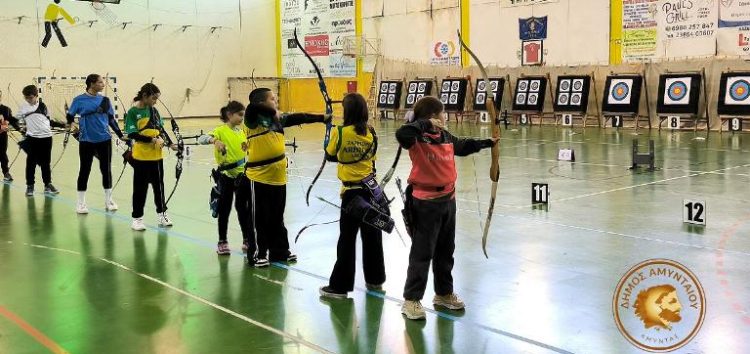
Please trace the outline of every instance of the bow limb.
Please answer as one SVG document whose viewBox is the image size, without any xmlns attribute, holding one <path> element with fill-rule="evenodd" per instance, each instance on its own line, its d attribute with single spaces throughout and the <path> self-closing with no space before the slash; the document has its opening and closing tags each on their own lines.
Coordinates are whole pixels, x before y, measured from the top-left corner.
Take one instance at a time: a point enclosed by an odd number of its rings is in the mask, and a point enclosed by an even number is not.
<svg viewBox="0 0 750 354">
<path fill-rule="evenodd" d="M 306 193 L 306 202 L 309 207 L 309 199 L 312 188 L 319 178 L 323 171 L 326 164 L 325 151 L 330 139 L 330 133 L 333 125 L 330 119 L 333 113 L 332 102 L 329 95 L 325 81 L 319 68 L 316 63 L 305 49 L 298 37 L 296 27 L 294 33 L 294 40 L 296 45 L 303 53 L 310 62 L 315 70 L 318 78 L 318 82 L 320 91 L 325 103 L 326 123 L 325 121 L 326 127 L 323 146 L 324 154 L 322 163 L 318 171 L 312 181 Z"/>
<path fill-rule="evenodd" d="M 170 122 L 172 131 L 175 136 L 177 145 L 177 149 L 176 154 L 177 158 L 177 162 L 175 166 L 175 183 L 165 203 L 165 206 L 168 206 L 169 202 L 175 193 L 179 183 L 183 169 L 184 149 L 184 141 L 182 136 L 178 125 L 174 117 L 169 109 L 163 101 L 159 100 L 162 105 L 167 111 L 170 116 Z"/>
<path fill-rule="evenodd" d="M 62 150 L 60 155 L 56 161 L 52 166 L 51 170 L 54 170 L 55 168 L 59 163 L 62 159 L 64 155 L 67 148 L 67 147 L 71 133 L 72 127 L 68 127 L 66 130 L 64 137 L 63 144 L 63 150 Z M 66 99 L 64 108 L 66 116 L 68 114 L 69 108 L 68 104 Z"/>
<path fill-rule="evenodd" d="M 399 146 L 396 156 L 392 165 L 383 178 L 380 183 L 381 188 L 385 188 L 385 186 L 392 178 L 394 174 L 395 170 L 400 158 L 402 150 L 402 146 Z"/>
<path fill-rule="evenodd" d="M 499 174 L 499 159 L 500 155 L 499 144 L 497 141 L 493 146 L 491 152 L 491 156 L 490 179 L 492 182 L 489 206 L 487 217 L 484 227 L 482 239 L 482 247 L 485 257 L 488 258 L 486 247 L 489 230 L 494 208 L 498 186 Z M 488 93 L 486 101 L 486 106 L 488 114 L 491 118 L 492 122 L 492 135 L 493 139 L 499 139 L 501 134 L 499 117 L 497 113 L 494 96 Z M 486 89 L 491 93 L 491 86 L 489 77 L 484 66 L 474 52 L 466 45 L 461 36 L 460 32 L 458 32 L 459 41 L 461 45 L 477 64 L 484 80 Z"/>
</svg>

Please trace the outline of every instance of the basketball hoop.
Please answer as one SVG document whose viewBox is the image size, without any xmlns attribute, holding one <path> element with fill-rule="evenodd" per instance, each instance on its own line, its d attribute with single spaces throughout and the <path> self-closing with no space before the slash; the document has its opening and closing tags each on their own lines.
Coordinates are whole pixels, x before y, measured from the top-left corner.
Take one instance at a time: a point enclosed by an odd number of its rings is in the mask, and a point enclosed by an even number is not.
<svg viewBox="0 0 750 354">
<path fill-rule="evenodd" d="M 108 24 L 113 26 L 118 24 L 116 15 L 111 9 L 106 6 L 104 1 L 100 0 L 92 0 L 91 3 L 92 12 L 93 10 L 98 17 Z M 109 2 L 112 3 L 119 3 L 119 1 L 115 2 Z"/>
<path fill-rule="evenodd" d="M 106 5 L 102 2 L 99 0 L 93 0 L 91 4 L 92 8 L 97 11 L 101 11 L 105 9 L 106 9 Z"/>
</svg>

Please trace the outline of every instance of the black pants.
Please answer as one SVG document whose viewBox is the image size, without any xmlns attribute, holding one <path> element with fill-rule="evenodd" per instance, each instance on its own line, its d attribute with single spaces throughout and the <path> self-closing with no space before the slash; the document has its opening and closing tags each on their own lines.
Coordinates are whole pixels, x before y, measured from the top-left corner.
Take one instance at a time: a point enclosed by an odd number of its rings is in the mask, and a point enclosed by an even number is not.
<svg viewBox="0 0 750 354">
<path fill-rule="evenodd" d="M 362 256 L 364 275 L 366 283 L 376 285 L 384 283 L 386 279 L 382 241 L 382 231 L 363 223 L 361 219 L 347 214 L 342 210 L 340 217 L 340 235 L 337 248 L 337 259 L 329 281 L 329 286 L 335 290 L 348 292 L 354 290 L 356 253 L 356 239 L 358 230 L 361 234 L 362 242 Z M 347 190 L 342 197 L 342 205 L 347 205 L 357 194 L 369 200 L 369 191 L 359 190 Z"/>
<path fill-rule="evenodd" d="M 427 284 L 429 268 L 432 260 L 434 280 L 434 290 L 436 295 L 447 295 L 453 293 L 453 279 L 451 274 L 454 263 L 456 207 L 455 199 L 435 201 L 425 201 L 414 198 L 412 212 L 414 217 L 412 228 L 412 243 L 409 258 L 409 263 L 404 291 L 404 300 L 422 300 Z"/>
<path fill-rule="evenodd" d="M 284 215 L 286 200 L 286 185 L 277 186 L 251 181 L 251 201 L 253 209 L 253 216 L 256 228 L 256 232 L 257 258 L 264 258 L 268 252 L 268 261 L 285 261 L 290 254 L 289 248 L 288 233 L 284 223 Z"/>
<path fill-rule="evenodd" d="M 5 133 L 0 133 L 0 165 L 3 174 L 9 173 L 9 159 L 7 154 L 8 144 L 8 132 L 3 132 Z"/>
<path fill-rule="evenodd" d="M 231 213 L 233 200 L 242 233 L 243 239 L 249 248 L 247 254 L 255 254 L 255 231 L 253 227 L 252 209 L 251 208 L 250 182 L 247 178 L 241 177 L 237 179 L 221 174 L 219 182 L 221 193 L 219 197 L 218 208 L 218 225 L 219 241 L 227 241 L 228 225 L 229 217 Z M 235 185 L 238 180 L 240 185 Z"/>
<path fill-rule="evenodd" d="M 67 47 L 67 43 L 60 29 L 57 21 L 52 22 L 45 22 L 45 36 L 42 42 L 42 46 L 47 47 L 52 36 L 52 28 L 54 31 L 61 44 L 62 47 Z"/>
<path fill-rule="evenodd" d="M 34 185 L 35 181 L 35 174 L 36 166 L 40 166 L 43 181 L 45 185 L 52 183 L 50 162 L 51 164 L 52 141 L 52 137 L 44 138 L 40 138 L 26 137 L 28 145 L 26 165 L 26 185 Z"/>
<path fill-rule="evenodd" d="M 95 156 L 99 159 L 99 167 L 102 177 L 103 189 L 112 189 L 112 180 L 111 165 L 112 151 L 111 140 L 97 143 L 85 142 L 80 142 L 79 147 L 79 156 L 80 168 L 77 183 L 77 191 L 86 191 L 93 160 Z"/>
<path fill-rule="evenodd" d="M 153 161 L 145 161 L 133 160 L 132 165 L 134 170 L 132 203 L 133 205 L 132 218 L 143 218 L 147 192 L 150 183 L 154 194 L 154 203 L 158 214 L 167 211 L 165 200 L 163 176 L 164 177 L 163 160 Z"/>
</svg>

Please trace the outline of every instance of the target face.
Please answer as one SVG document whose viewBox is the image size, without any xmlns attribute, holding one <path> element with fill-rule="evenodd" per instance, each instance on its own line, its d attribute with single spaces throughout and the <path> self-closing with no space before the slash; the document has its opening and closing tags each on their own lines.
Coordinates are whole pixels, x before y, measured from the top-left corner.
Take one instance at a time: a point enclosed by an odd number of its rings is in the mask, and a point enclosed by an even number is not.
<svg viewBox="0 0 750 354">
<path fill-rule="evenodd" d="M 441 103 L 446 104 L 448 104 L 449 96 L 448 94 L 441 94 L 441 98 L 440 99 Z"/>
<path fill-rule="evenodd" d="M 538 94 L 536 93 L 529 93 L 528 98 L 528 104 L 531 105 L 536 105 L 538 100 Z"/>
<path fill-rule="evenodd" d="M 410 83 L 409 88 L 409 93 L 415 93 L 417 89 L 417 83 Z"/>
<path fill-rule="evenodd" d="M 750 104 L 750 78 L 741 77 L 737 77 L 728 79 L 727 86 L 728 86 L 726 102 L 728 104 L 745 105 Z"/>
<path fill-rule="evenodd" d="M 381 94 L 379 98 L 379 103 L 384 104 L 386 103 L 387 98 L 387 94 Z"/>
<path fill-rule="evenodd" d="M 498 81 L 492 81 L 491 84 L 491 90 L 493 91 L 497 91 L 498 89 Z"/>
<path fill-rule="evenodd" d="M 389 87 L 388 83 L 382 83 L 381 86 L 380 91 L 383 92 L 387 92 L 388 90 L 388 85 Z"/>
<path fill-rule="evenodd" d="M 530 84 L 530 91 L 534 92 L 538 92 L 541 86 L 541 82 L 538 80 L 532 80 Z"/>
<path fill-rule="evenodd" d="M 484 81 L 480 81 L 478 85 L 478 91 L 481 92 L 485 92 L 486 90 L 486 83 Z"/>
<path fill-rule="evenodd" d="M 412 105 L 415 103 L 415 96 L 413 95 L 408 95 L 407 98 L 407 104 Z"/>
<path fill-rule="evenodd" d="M 392 83 L 390 84 L 389 93 L 396 93 L 397 89 L 397 85 L 396 83 Z"/>
<path fill-rule="evenodd" d="M 528 91 L 528 88 L 529 84 L 527 80 L 522 80 L 518 82 L 518 91 L 520 92 L 524 91 Z"/>
<path fill-rule="evenodd" d="M 571 80 L 565 79 L 567 80 L 561 80 L 560 85 L 560 91 L 569 91 L 571 86 Z"/>
<path fill-rule="evenodd" d="M 571 95 L 570 102 L 573 105 L 580 106 L 582 101 L 582 94 L 580 93 L 574 93 Z"/>
<path fill-rule="evenodd" d="M 581 92 L 583 90 L 584 84 L 584 80 L 578 79 L 577 79 L 573 81 L 573 91 L 577 92 Z"/>
<path fill-rule="evenodd" d="M 441 91 L 449 91 L 451 86 L 451 83 L 447 81 L 445 82 L 443 82 L 442 86 Z"/>
<path fill-rule="evenodd" d="M 395 96 L 395 94 L 392 94 L 388 95 L 388 104 L 391 105 L 395 103 L 396 94 Z"/>
<path fill-rule="evenodd" d="M 454 92 L 458 92 L 460 88 L 460 82 L 458 81 L 456 81 L 452 83 L 451 87 L 451 91 Z"/>
<path fill-rule="evenodd" d="M 673 79 L 666 79 L 666 87 L 664 99 L 664 105 L 682 105 L 689 104 L 690 100 L 690 90 L 691 78 L 677 78 Z"/>
<path fill-rule="evenodd" d="M 421 92 L 425 92 L 426 90 L 426 83 L 422 82 L 423 83 L 419 83 L 418 87 L 418 91 Z"/>
<path fill-rule="evenodd" d="M 516 104 L 520 105 L 524 105 L 526 102 L 526 93 L 519 93 L 516 98 Z"/>
<path fill-rule="evenodd" d="M 486 99 L 485 95 L 487 94 L 483 93 L 478 93 L 476 97 L 476 104 L 483 105 L 481 104 L 485 104 Z"/>
<path fill-rule="evenodd" d="M 450 104 L 454 105 L 458 103 L 458 95 L 457 93 L 453 93 L 450 95 L 449 104 Z"/>
<path fill-rule="evenodd" d="M 561 105 L 568 105 L 569 101 L 569 97 L 570 97 L 568 93 L 561 93 L 558 98 L 558 104 Z"/>
<path fill-rule="evenodd" d="M 416 99 L 417 101 L 425 96 L 424 94 L 418 94 L 417 96 L 416 94 Z"/>
<path fill-rule="evenodd" d="M 633 84 L 633 79 L 618 79 L 616 80 L 612 80 L 610 93 L 609 96 L 609 104 L 629 104 L 631 100 L 631 88 Z"/>
</svg>

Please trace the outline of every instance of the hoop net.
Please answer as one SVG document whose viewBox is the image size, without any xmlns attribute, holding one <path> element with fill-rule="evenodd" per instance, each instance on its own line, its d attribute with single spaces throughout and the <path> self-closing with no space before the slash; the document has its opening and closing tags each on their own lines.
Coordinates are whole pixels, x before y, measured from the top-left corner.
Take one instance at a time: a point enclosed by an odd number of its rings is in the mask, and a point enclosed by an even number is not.
<svg viewBox="0 0 750 354">
<path fill-rule="evenodd" d="M 102 1 L 98 0 L 93 0 L 91 3 L 91 8 L 100 19 L 110 25 L 114 25 L 118 24 L 117 17 L 115 13 L 105 5 Z"/>
</svg>

